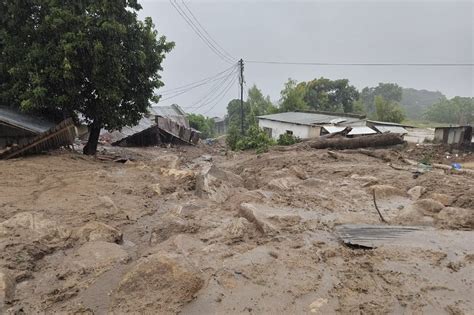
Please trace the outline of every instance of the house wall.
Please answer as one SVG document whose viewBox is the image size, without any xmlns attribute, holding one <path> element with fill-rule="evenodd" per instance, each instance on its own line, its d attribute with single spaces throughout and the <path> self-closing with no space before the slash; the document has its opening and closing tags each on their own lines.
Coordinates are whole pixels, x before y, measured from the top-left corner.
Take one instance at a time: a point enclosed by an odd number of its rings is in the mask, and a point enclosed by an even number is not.
<svg viewBox="0 0 474 315">
<path fill-rule="evenodd" d="M 271 134 L 273 139 L 278 139 L 281 134 L 287 133 L 287 130 L 292 131 L 294 136 L 304 139 L 314 137 L 318 137 L 320 134 L 320 127 L 316 127 L 304 125 L 300 125 L 289 123 L 274 121 L 263 119 L 259 119 L 259 128 L 271 128 Z"/>
</svg>

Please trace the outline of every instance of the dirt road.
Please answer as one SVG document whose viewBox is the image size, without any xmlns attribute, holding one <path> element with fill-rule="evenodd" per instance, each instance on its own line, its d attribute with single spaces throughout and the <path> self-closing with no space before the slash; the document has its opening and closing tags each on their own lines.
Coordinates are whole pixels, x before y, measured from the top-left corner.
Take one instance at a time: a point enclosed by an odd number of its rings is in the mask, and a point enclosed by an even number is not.
<svg viewBox="0 0 474 315">
<path fill-rule="evenodd" d="M 84 314 L 128 313 L 237 314 L 256 313 L 375 314 L 388 313 L 471 314 L 474 309 L 474 177 L 435 169 L 425 172 L 403 163 L 400 157 L 410 154 L 405 151 L 378 150 L 379 158 L 353 152 L 319 150 L 273 151 L 260 155 L 252 153 L 230 153 L 218 148 L 203 147 L 132 149 L 108 152 L 134 160 L 120 163 L 65 152 L 0 162 L 0 310 L 7 314 L 61 313 Z M 344 245 L 336 229 L 344 224 L 417 226 L 422 231 L 380 241 L 375 249 Z M 374 197 L 381 213 L 374 206 Z"/>
</svg>

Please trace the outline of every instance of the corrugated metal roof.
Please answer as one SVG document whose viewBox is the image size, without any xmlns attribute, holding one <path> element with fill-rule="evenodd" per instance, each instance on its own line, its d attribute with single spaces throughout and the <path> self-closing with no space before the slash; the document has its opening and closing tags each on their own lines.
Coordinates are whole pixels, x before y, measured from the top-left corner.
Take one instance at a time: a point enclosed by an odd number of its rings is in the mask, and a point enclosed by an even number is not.
<svg viewBox="0 0 474 315">
<path fill-rule="evenodd" d="M 263 119 L 283 122 L 304 125 L 311 125 L 330 124 L 334 121 L 344 122 L 344 124 L 349 124 L 353 122 L 361 121 L 361 119 L 352 117 L 337 116 L 337 114 L 332 115 L 320 114 L 316 113 L 294 112 L 287 112 L 281 113 L 268 115 L 258 116 L 259 119 Z"/>
<path fill-rule="evenodd" d="M 402 127 L 415 128 L 412 126 L 396 123 L 390 122 L 379 121 L 371 120 L 367 120 L 367 123 L 371 123 L 375 125 L 393 126 L 398 126 Z"/>
<path fill-rule="evenodd" d="M 365 126 L 356 126 L 352 127 L 349 127 L 353 129 L 347 134 L 350 135 L 359 135 L 376 134 L 377 132 L 370 128 Z M 343 131 L 346 127 L 338 126 L 323 126 L 324 129 L 329 133 L 334 133 Z"/>
<path fill-rule="evenodd" d="M 183 110 L 176 104 L 172 104 L 174 105 L 166 106 L 155 106 L 151 107 L 150 112 L 150 113 L 154 115 L 158 115 L 163 117 L 184 116 L 185 114 L 184 110 Z"/>
<path fill-rule="evenodd" d="M 408 132 L 405 128 L 398 126 L 390 126 L 378 125 L 374 125 L 374 128 L 380 132 L 381 133 L 392 133 L 403 134 L 407 134 Z"/>
<path fill-rule="evenodd" d="M 368 127 L 364 126 L 359 126 L 361 127 L 352 127 L 352 130 L 347 134 L 350 135 L 362 135 L 374 134 L 378 133 L 374 130 Z"/>
<path fill-rule="evenodd" d="M 0 122 L 4 122 L 13 126 L 30 131 L 34 133 L 41 133 L 46 131 L 55 126 L 55 124 L 40 118 L 25 114 L 17 110 L 8 107 L 0 106 Z"/>
</svg>

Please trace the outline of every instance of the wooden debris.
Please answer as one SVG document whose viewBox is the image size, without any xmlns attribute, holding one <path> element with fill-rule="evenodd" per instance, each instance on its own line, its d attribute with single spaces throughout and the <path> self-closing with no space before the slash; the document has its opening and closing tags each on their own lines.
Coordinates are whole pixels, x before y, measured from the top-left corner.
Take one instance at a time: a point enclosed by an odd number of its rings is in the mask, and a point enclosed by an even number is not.
<svg viewBox="0 0 474 315">
<path fill-rule="evenodd" d="M 307 143 L 311 148 L 318 149 L 323 149 L 327 148 L 336 149 L 351 149 L 371 147 L 381 147 L 394 145 L 401 144 L 405 142 L 401 136 L 397 134 L 378 134 L 374 135 L 362 136 L 354 138 L 346 138 L 342 137 L 338 138 L 322 138 L 324 139 L 317 138 Z"/>
</svg>

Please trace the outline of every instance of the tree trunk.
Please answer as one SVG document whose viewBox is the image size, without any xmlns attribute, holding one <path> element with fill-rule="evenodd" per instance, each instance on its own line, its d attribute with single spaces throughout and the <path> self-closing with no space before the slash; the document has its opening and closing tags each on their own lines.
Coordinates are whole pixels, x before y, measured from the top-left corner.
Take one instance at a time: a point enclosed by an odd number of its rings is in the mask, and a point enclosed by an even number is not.
<svg viewBox="0 0 474 315">
<path fill-rule="evenodd" d="M 405 142 L 401 136 L 397 134 L 390 133 L 386 134 L 382 134 L 363 136 L 358 137 L 354 138 L 335 138 L 317 139 L 309 142 L 308 144 L 311 148 L 320 149 L 330 148 L 333 149 L 352 149 L 370 147 L 380 147 L 401 144 Z"/>
<path fill-rule="evenodd" d="M 87 144 L 84 146 L 83 150 L 83 154 L 88 155 L 95 155 L 97 151 L 97 147 L 101 128 L 101 125 L 99 121 L 95 120 L 94 121 L 90 126 L 89 137 Z"/>
</svg>

